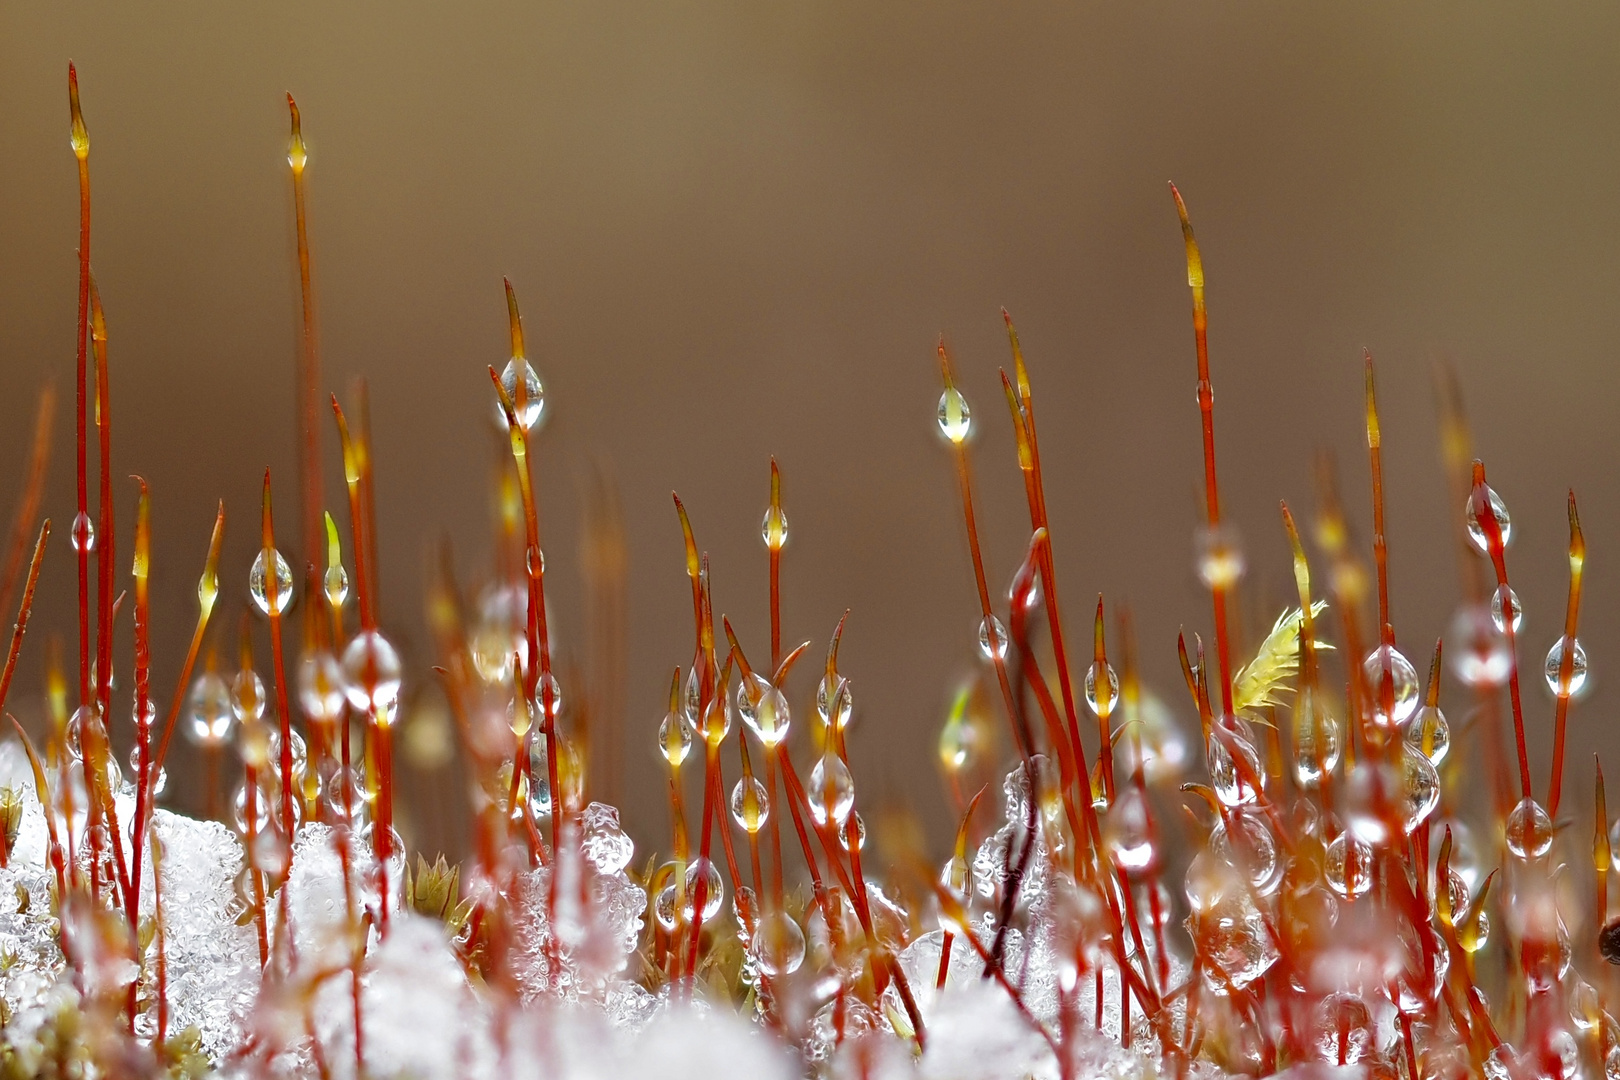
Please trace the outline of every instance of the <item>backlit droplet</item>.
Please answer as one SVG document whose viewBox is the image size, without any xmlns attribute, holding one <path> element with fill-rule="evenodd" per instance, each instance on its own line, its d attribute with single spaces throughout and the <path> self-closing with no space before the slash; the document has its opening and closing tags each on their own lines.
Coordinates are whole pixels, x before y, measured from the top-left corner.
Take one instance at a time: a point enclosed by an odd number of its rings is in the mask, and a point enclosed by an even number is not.
<svg viewBox="0 0 1620 1080">
<path fill-rule="evenodd" d="M 1265 897 L 1276 891 L 1281 882 L 1283 867 L 1272 832 L 1260 813 L 1252 807 L 1242 807 L 1235 810 L 1216 826 L 1209 838 L 1209 851 L 1228 865 L 1243 873 L 1258 894 Z"/>
<path fill-rule="evenodd" d="M 1324 862 L 1324 875 L 1329 885 L 1337 895 L 1346 900 L 1353 900 L 1367 892 L 1371 886 L 1372 849 L 1370 845 L 1344 832 L 1327 846 Z"/>
<path fill-rule="evenodd" d="M 654 905 L 655 917 L 661 928 L 667 932 L 673 931 L 680 923 L 680 906 L 677 886 L 672 883 L 659 890 Z"/>
<path fill-rule="evenodd" d="M 702 917 L 705 922 L 712 919 L 719 911 L 723 901 L 723 883 L 719 872 L 710 860 L 699 858 L 687 865 L 685 879 L 685 917 L 690 922 L 696 909 L 696 894 L 699 881 L 703 881 L 705 895 L 703 899 Z"/>
<path fill-rule="evenodd" d="M 828 750 L 812 769 L 807 781 L 805 794 L 812 814 L 818 824 L 825 825 L 830 821 L 842 823 L 852 810 L 854 794 L 852 777 L 847 767 L 835 752 Z"/>
<path fill-rule="evenodd" d="M 545 403 L 543 384 L 531 364 L 525 359 L 514 357 L 508 363 L 501 374 L 501 386 L 517 413 L 517 419 L 526 431 L 532 430 L 542 415 Z M 504 411 L 498 401 L 496 407 L 496 420 L 501 429 L 506 429 L 507 425 Z M 520 404 L 518 400 L 518 373 L 520 365 L 523 373 L 525 400 Z"/>
<path fill-rule="evenodd" d="M 1549 650 L 1544 667 L 1544 674 L 1547 685 L 1555 696 L 1573 696 L 1579 694 L 1587 681 L 1588 663 L 1586 652 L 1578 639 L 1560 637 Z M 1566 641 L 1574 641 L 1567 683 L 1563 678 L 1562 669 Z"/>
<path fill-rule="evenodd" d="M 762 521 L 762 539 L 769 550 L 778 551 L 784 547 L 788 538 L 788 522 L 784 512 L 773 506 L 767 510 Z"/>
<path fill-rule="evenodd" d="M 1490 605 L 1491 618 L 1499 632 L 1506 633 L 1510 625 L 1507 619 L 1508 613 L 1511 613 L 1511 629 L 1516 634 L 1521 630 L 1523 619 L 1522 607 L 1515 591 L 1509 586 L 1503 585 L 1493 593 Z M 1508 602 L 1504 605 L 1504 592 Z"/>
<path fill-rule="evenodd" d="M 980 623 L 978 635 L 979 648 L 984 657 L 989 660 L 1003 659 L 1006 655 L 1008 644 L 1007 632 L 998 617 L 992 614 L 985 617 Z"/>
<path fill-rule="evenodd" d="M 1136 787 L 1130 787 L 1120 792 L 1117 799 L 1107 812 L 1103 828 L 1104 840 L 1115 863 L 1128 872 L 1141 871 L 1149 868 L 1155 863 L 1157 854 L 1154 847 L 1145 797 Z"/>
<path fill-rule="evenodd" d="M 787 735 L 791 724 L 790 710 L 786 697 L 755 671 L 739 684 L 736 696 L 738 714 L 760 742 L 767 747 L 779 745 Z"/>
<path fill-rule="evenodd" d="M 331 565 L 325 572 L 323 582 L 325 593 L 329 603 L 334 607 L 341 607 L 347 598 L 349 590 L 349 582 L 347 572 L 341 564 Z"/>
<path fill-rule="evenodd" d="M 1425 705 L 1417 711 L 1405 729 L 1405 740 L 1408 746 L 1427 757 L 1430 762 L 1437 766 L 1444 760 L 1449 750 L 1450 736 L 1449 725 L 1442 711 L 1436 706 Z"/>
<path fill-rule="evenodd" d="M 344 677 L 341 667 L 333 653 L 323 649 L 307 653 L 300 662 L 299 679 L 299 698 L 306 716 L 314 724 L 335 724 L 341 716 L 345 701 Z"/>
<path fill-rule="evenodd" d="M 236 719 L 230 687 L 222 677 L 212 672 L 205 672 L 194 681 L 188 700 L 188 716 L 187 734 L 194 744 L 205 747 L 219 747 L 227 740 Z"/>
<path fill-rule="evenodd" d="M 1233 527 L 1223 524 L 1212 529 L 1206 526 L 1198 529 L 1195 535 L 1198 576 L 1206 587 L 1212 589 L 1228 589 L 1236 585 L 1245 572 L 1246 564 L 1239 535 Z"/>
<path fill-rule="evenodd" d="M 391 713 L 399 698 L 401 683 L 401 662 L 396 650 L 381 633 L 375 630 L 364 630 L 355 636 L 344 650 L 342 662 L 349 704 L 360 713 L 375 713 L 379 723 L 391 723 Z"/>
<path fill-rule="evenodd" d="M 82 553 L 87 553 L 94 550 L 96 537 L 93 523 L 87 513 L 79 513 L 74 519 L 71 531 L 71 541 L 74 551 Z"/>
<path fill-rule="evenodd" d="M 1481 506 L 1480 489 L 1476 488 L 1470 496 L 1465 508 L 1466 527 L 1469 538 L 1476 549 L 1482 554 L 1489 555 L 1489 541 L 1479 521 Z M 1500 497 L 1488 485 L 1483 487 L 1483 493 L 1488 500 L 1489 511 L 1494 518 L 1500 531 L 1502 544 L 1506 546 L 1511 541 L 1512 529 L 1511 520 Z"/>
<path fill-rule="evenodd" d="M 1206 748 L 1208 765 L 1214 793 L 1225 806 L 1238 806 L 1256 801 L 1258 794 L 1253 785 L 1262 775 L 1259 756 L 1253 744 L 1252 729 L 1241 719 L 1229 718 L 1213 727 Z"/>
<path fill-rule="evenodd" d="M 271 614 L 271 602 L 269 594 L 270 583 L 267 579 L 267 552 L 261 548 L 251 567 L 249 575 L 249 590 L 255 604 L 263 614 Z M 274 551 L 274 563 L 275 613 L 279 614 L 285 611 L 292 598 L 293 581 L 289 565 L 279 551 Z"/>
<path fill-rule="evenodd" d="M 731 793 L 730 806 L 732 816 L 738 827 L 750 834 L 757 834 L 769 818 L 769 798 L 763 784 L 755 777 L 745 777 L 738 780 Z"/>
<path fill-rule="evenodd" d="M 1307 687 L 1300 691 L 1294 712 L 1293 739 L 1293 767 L 1296 780 L 1303 789 L 1315 789 L 1325 775 L 1336 767 L 1342 753 L 1342 746 L 1339 722 L 1328 709 L 1320 690 Z"/>
<path fill-rule="evenodd" d="M 840 843 L 846 852 L 858 852 L 864 849 L 866 841 L 866 830 L 862 819 L 859 813 L 852 813 L 845 821 L 839 831 Z"/>
<path fill-rule="evenodd" d="M 816 702 L 817 714 L 824 726 L 834 722 L 839 731 L 846 729 L 852 713 L 852 688 L 848 678 L 835 675 L 824 675 L 817 687 Z"/>
<path fill-rule="evenodd" d="M 1112 666 L 1106 663 L 1094 663 L 1088 668 L 1084 681 L 1084 698 L 1088 707 L 1096 716 L 1105 717 L 1110 715 L 1118 701 L 1119 693 L 1119 680 Z"/>
<path fill-rule="evenodd" d="M 768 976 L 782 976 L 791 974 L 800 967 L 805 957 L 806 943 L 802 929 L 785 911 L 768 911 L 759 921 L 751 942 L 751 951 L 761 971 Z"/>
<path fill-rule="evenodd" d="M 659 751 L 671 766 L 679 766 L 689 754 L 692 742 L 692 735 L 686 723 L 674 713 L 668 713 L 659 726 Z"/>
<path fill-rule="evenodd" d="M 952 385 L 944 390 L 939 401 L 937 416 L 939 427 L 944 436 L 954 444 L 961 444 L 967 437 L 971 428 L 971 412 L 965 397 Z"/>
<path fill-rule="evenodd" d="M 1401 773 L 1403 786 L 1400 805 L 1406 834 L 1410 834 L 1433 813 L 1440 799 L 1441 787 L 1439 775 L 1431 759 L 1415 748 L 1408 747 L 1402 754 Z"/>
<path fill-rule="evenodd" d="M 1392 727 L 1402 723 L 1416 710 L 1419 690 L 1416 672 L 1411 662 L 1397 649 L 1388 645 L 1381 645 L 1369 653 L 1363 664 L 1363 672 L 1370 702 L 1373 721 L 1381 727 Z M 1390 710 L 1386 715 L 1385 708 L 1386 693 L 1393 701 Z"/>
<path fill-rule="evenodd" d="M 231 705 L 236 720 L 245 723 L 258 720 L 263 716 L 266 705 L 264 684 L 255 671 L 243 670 L 238 672 L 231 686 Z"/>
<path fill-rule="evenodd" d="M 1553 824 L 1546 810 L 1533 799 L 1527 798 L 1521 800 L 1509 814 L 1505 827 L 1505 839 L 1508 849 L 1516 857 L 1523 860 L 1541 857 L 1549 851 L 1553 841 Z"/>
<path fill-rule="evenodd" d="M 1504 636 L 1484 606 L 1464 606 L 1454 617 L 1449 632 L 1445 651 L 1453 670 L 1460 680 L 1470 686 L 1499 686 L 1507 681 L 1513 666 L 1513 655 Z"/>
</svg>

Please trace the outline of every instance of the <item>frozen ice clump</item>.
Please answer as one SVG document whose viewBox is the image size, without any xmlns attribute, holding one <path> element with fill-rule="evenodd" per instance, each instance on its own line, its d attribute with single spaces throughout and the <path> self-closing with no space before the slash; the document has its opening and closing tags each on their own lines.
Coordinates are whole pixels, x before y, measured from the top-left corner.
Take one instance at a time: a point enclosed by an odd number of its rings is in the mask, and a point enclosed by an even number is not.
<svg viewBox="0 0 1620 1080">
<path fill-rule="evenodd" d="M 197 820 L 157 809 L 150 825 L 164 847 L 161 878 L 165 924 L 167 983 L 171 1033 L 195 1025 L 201 1036 L 200 1049 L 217 1062 L 240 1043 L 261 982 L 256 934 L 252 925 L 238 922 L 242 910 L 233 885 L 242 868 L 242 848 L 234 834 L 222 823 Z M 147 972 L 155 967 L 156 942 L 147 949 Z"/>
<path fill-rule="evenodd" d="M 357 919 L 360 911 L 358 894 L 346 896 L 343 863 L 339 848 L 340 836 L 337 828 L 319 823 L 309 823 L 299 828 L 295 837 L 292 861 L 287 885 L 289 914 L 292 924 L 297 953 L 302 963 L 317 965 L 341 960 L 349 955 L 353 946 L 350 933 L 351 903 Z M 351 864 L 351 882 L 355 872 Z"/>
</svg>

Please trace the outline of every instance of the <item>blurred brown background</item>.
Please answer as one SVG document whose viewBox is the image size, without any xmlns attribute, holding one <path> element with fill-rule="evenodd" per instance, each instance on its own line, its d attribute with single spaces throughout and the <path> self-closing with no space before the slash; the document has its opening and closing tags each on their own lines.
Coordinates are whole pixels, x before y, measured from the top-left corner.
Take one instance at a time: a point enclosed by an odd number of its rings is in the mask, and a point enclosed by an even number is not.
<svg viewBox="0 0 1620 1080">
<path fill-rule="evenodd" d="M 1367 513 L 1360 349 L 1380 358 L 1396 626 L 1419 666 L 1457 601 L 1450 501 L 1439 465 L 1431 366 L 1449 356 L 1462 378 L 1479 444 L 1518 529 L 1510 564 L 1527 610 L 1524 657 L 1536 666 L 1563 618 L 1565 487 L 1580 494 L 1591 553 L 1583 633 L 1597 690 L 1575 709 L 1571 784 L 1589 791 L 1591 750 L 1612 745 L 1610 704 L 1620 642 L 1617 462 L 1620 115 L 1620 10 L 1611 5 L 1186 3 L 1064 4 L 649 2 L 28 4 L 0 1 L 0 453 L 7 501 L 19 487 L 37 387 L 53 378 L 62 394 L 47 508 L 58 525 L 13 707 L 36 714 L 43 640 L 70 627 L 76 196 L 65 93 L 66 60 L 78 61 L 93 146 L 95 266 L 110 316 L 121 532 L 133 516 L 132 471 L 150 479 L 155 514 L 155 683 L 167 698 L 193 617 L 193 593 L 216 497 L 228 503 L 226 630 L 244 602 L 261 468 L 277 470 L 283 530 L 296 534 L 292 389 L 298 320 L 283 93 L 304 108 L 325 381 L 371 380 L 385 624 L 408 656 L 408 693 L 432 686 L 421 600 L 430 549 L 448 536 L 465 580 L 488 570 L 491 393 L 484 366 L 506 362 L 501 274 L 517 284 L 549 402 L 537 459 L 560 653 L 580 664 L 585 622 L 578 535 L 597 470 L 616 485 L 628 541 L 628 662 L 620 791 L 643 848 L 665 820 L 653 740 L 671 667 L 691 658 L 688 594 L 669 490 L 680 490 L 713 563 L 714 597 L 757 653 L 765 650 L 765 555 L 758 536 L 771 454 L 781 461 L 792 532 L 784 583 L 787 639 L 824 641 L 845 606 L 853 609 L 842 660 L 857 692 L 852 751 L 866 798 L 914 804 L 940 839 L 948 826 L 932 748 L 950 688 L 975 662 L 976 605 L 948 459 L 934 428 L 936 334 L 950 338 L 979 424 L 976 460 L 987 561 L 999 597 L 1026 542 L 1022 494 L 994 369 L 1007 360 L 998 307 L 1017 317 L 1036 383 L 1060 575 L 1077 635 L 1098 590 L 1135 609 L 1148 679 L 1185 713 L 1173 651 L 1178 626 L 1208 632 L 1208 604 L 1191 571 L 1200 466 L 1187 286 L 1167 178 L 1182 186 L 1205 250 L 1224 495 L 1251 557 L 1245 603 L 1268 621 L 1292 589 L 1276 500 L 1312 508 L 1311 451 L 1334 447 L 1363 540 Z M 1540 790 L 1551 703 L 1537 677 L 1528 693 Z M 428 809 L 413 823 L 423 845 L 452 844 L 460 826 Z M 441 807 L 461 802 L 455 772 L 418 775 Z M 326 430 L 328 497 L 336 504 L 341 474 Z"/>
</svg>

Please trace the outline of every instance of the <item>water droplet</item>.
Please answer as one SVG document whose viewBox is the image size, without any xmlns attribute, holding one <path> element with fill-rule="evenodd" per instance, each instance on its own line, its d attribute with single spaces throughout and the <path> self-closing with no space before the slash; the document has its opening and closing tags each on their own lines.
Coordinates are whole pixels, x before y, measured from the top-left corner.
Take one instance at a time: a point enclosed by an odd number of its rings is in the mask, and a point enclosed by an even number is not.
<svg viewBox="0 0 1620 1080">
<path fill-rule="evenodd" d="M 841 845 L 846 852 L 858 852 L 864 850 L 866 839 L 866 830 L 862 819 L 859 813 L 853 813 L 845 821 L 839 831 L 839 837 Z"/>
<path fill-rule="evenodd" d="M 702 919 L 706 922 L 714 918 L 722 907 L 724 888 L 720 874 L 711 861 L 700 857 L 688 864 L 685 876 L 685 897 L 684 914 L 687 921 L 693 918 L 697 901 L 696 893 L 699 881 L 704 883 Z"/>
<path fill-rule="evenodd" d="M 692 742 L 692 736 L 689 729 L 683 720 L 673 712 L 665 716 L 659 727 L 659 751 L 671 766 L 678 766 L 684 762 L 690 751 Z"/>
<path fill-rule="evenodd" d="M 167 784 L 167 768 L 159 768 L 156 773 L 149 776 L 151 798 L 155 799 L 163 793 Z M 139 777 L 139 765 L 140 753 L 139 746 L 132 748 L 129 758 L 130 776 Z"/>
<path fill-rule="evenodd" d="M 1331 889 L 1342 899 L 1353 900 L 1366 893 L 1371 888 L 1371 868 L 1373 852 L 1370 845 L 1346 832 L 1334 839 L 1327 847 L 1324 862 L 1324 875 Z"/>
<path fill-rule="evenodd" d="M 1588 664 L 1586 651 L 1577 638 L 1560 637 L 1549 650 L 1544 666 L 1544 676 L 1550 691 L 1556 696 L 1575 696 L 1581 692 L 1587 682 Z M 1565 641 L 1574 641 L 1567 683 L 1563 679 L 1561 669 L 1564 662 Z"/>
<path fill-rule="evenodd" d="M 1510 853 L 1522 860 L 1541 857 L 1549 851 L 1553 841 L 1553 824 L 1546 810 L 1532 798 L 1525 798 L 1520 801 L 1509 814 L 1505 827 L 1505 840 Z"/>
<path fill-rule="evenodd" d="M 504 368 L 501 377 L 501 386 L 517 413 L 517 419 L 526 431 L 532 430 L 541 417 L 545 404 L 544 387 L 533 367 L 527 360 L 513 357 Z M 504 411 L 497 400 L 496 407 L 496 421 L 499 428 L 503 431 L 508 427 Z M 518 388 L 518 372 L 520 364 L 523 372 L 525 401 L 520 405 L 517 398 Z"/>
<path fill-rule="evenodd" d="M 1278 856 L 1275 839 L 1260 813 L 1252 807 L 1240 807 L 1233 810 L 1211 833 L 1209 843 L 1210 852 L 1233 868 L 1243 873 L 1258 895 L 1269 896 L 1281 885 L 1283 866 Z"/>
<path fill-rule="evenodd" d="M 680 922 L 678 889 L 676 884 L 672 883 L 659 890 L 654 905 L 655 918 L 665 933 L 674 931 Z"/>
<path fill-rule="evenodd" d="M 979 625 L 978 640 L 980 651 L 987 660 L 996 660 L 1005 658 L 1008 646 L 1008 637 L 1004 626 L 997 616 L 992 614 L 985 617 Z"/>
<path fill-rule="evenodd" d="M 330 651 L 322 649 L 307 654 L 300 660 L 299 687 L 300 702 L 308 720 L 315 724 L 335 724 L 341 717 L 345 702 L 343 672 L 336 658 Z"/>
<path fill-rule="evenodd" d="M 269 595 L 270 583 L 267 579 L 267 553 L 261 548 L 250 569 L 249 578 L 249 590 L 255 604 L 263 614 L 271 614 L 271 603 Z M 274 563 L 275 615 L 284 612 L 292 599 L 293 582 L 290 567 L 279 551 L 274 551 Z"/>
<path fill-rule="evenodd" d="M 95 547 L 96 538 L 94 525 L 87 513 L 79 513 L 74 519 L 70 535 L 72 546 L 75 552 L 86 553 L 93 551 Z"/>
<path fill-rule="evenodd" d="M 1196 564 L 1199 577 L 1207 588 L 1231 589 L 1242 577 L 1247 567 L 1239 535 L 1233 526 L 1222 524 L 1212 529 L 1206 526 L 1200 527 L 1195 534 Z"/>
<path fill-rule="evenodd" d="M 1407 747 L 1402 754 L 1402 796 L 1400 804 L 1404 829 L 1407 835 L 1411 835 L 1421 823 L 1433 813 L 1440 799 L 1441 787 L 1438 772 L 1428 756 L 1416 749 Z"/>
<path fill-rule="evenodd" d="M 219 747 L 225 742 L 236 719 L 230 687 L 222 677 L 213 672 L 205 672 L 194 681 L 188 700 L 188 720 L 187 733 L 193 743 L 205 747 Z"/>
<path fill-rule="evenodd" d="M 836 727 L 841 731 L 847 728 L 852 712 L 852 689 L 848 678 L 836 675 L 824 676 L 817 686 L 816 705 L 817 714 L 824 726 L 829 724 L 829 717 L 836 718 Z M 829 681 L 833 685 L 829 689 Z"/>
<path fill-rule="evenodd" d="M 1252 728 L 1240 718 L 1228 717 L 1213 726 L 1206 747 L 1208 766 L 1214 791 L 1218 799 L 1226 806 L 1237 806 L 1254 802 L 1258 794 L 1253 785 L 1263 775 L 1258 754 L 1253 744 Z"/>
<path fill-rule="evenodd" d="M 231 688 L 232 709 L 236 719 L 244 723 L 260 720 L 264 714 L 266 706 L 265 687 L 259 676 L 253 670 L 242 670 L 236 675 Z"/>
<path fill-rule="evenodd" d="M 1316 1029 L 1318 1033 L 1314 1049 L 1320 1060 L 1347 1066 L 1358 1064 L 1375 1050 L 1372 1015 L 1358 994 L 1335 992 L 1322 999 L 1316 1009 Z"/>
<path fill-rule="evenodd" d="M 829 749 L 811 770 L 806 787 L 806 796 L 813 817 L 819 825 L 826 825 L 830 820 L 840 823 L 848 816 L 853 806 L 854 792 L 853 780 L 847 767 L 838 755 Z"/>
<path fill-rule="evenodd" d="M 1157 855 L 1153 842 L 1146 801 L 1141 792 L 1133 786 L 1123 790 L 1107 813 L 1103 828 L 1103 838 L 1115 863 L 1128 872 L 1136 872 L 1149 869 L 1156 863 Z"/>
<path fill-rule="evenodd" d="M 562 712 L 564 700 L 560 684 L 553 672 L 547 671 L 539 679 L 533 701 L 533 715 L 537 718 L 545 718 L 553 723 Z M 546 704 L 549 697 L 549 710 Z"/>
<path fill-rule="evenodd" d="M 1434 765 L 1438 766 L 1445 758 L 1449 750 L 1450 738 L 1449 725 L 1442 711 L 1436 706 L 1425 705 L 1417 711 L 1405 729 L 1405 742 L 1415 751 L 1422 754 Z"/>
<path fill-rule="evenodd" d="M 1189 754 L 1188 739 L 1169 708 L 1156 694 L 1143 688 L 1136 711 L 1135 725 L 1131 727 L 1119 747 L 1126 774 L 1131 774 L 1140 766 L 1146 783 L 1151 786 L 1178 779 L 1186 767 Z"/>
<path fill-rule="evenodd" d="M 1087 671 L 1084 681 L 1084 699 L 1088 707 L 1095 715 L 1105 718 L 1111 714 L 1119 699 L 1119 680 L 1112 666 L 1106 663 L 1094 662 Z"/>
<path fill-rule="evenodd" d="M 937 413 L 939 427 L 944 436 L 954 444 L 960 444 L 968 437 L 971 427 L 971 410 L 964 396 L 952 385 L 945 390 L 940 397 Z"/>
<path fill-rule="evenodd" d="M 751 672 L 749 677 L 740 682 L 736 694 L 737 710 L 744 723 L 760 742 L 767 748 L 779 745 L 787 736 L 791 722 L 790 708 L 784 694 L 756 672 Z"/>
<path fill-rule="evenodd" d="M 775 977 L 791 974 L 801 966 L 806 952 L 806 941 L 801 928 L 785 911 L 776 910 L 765 913 L 757 926 L 751 942 L 751 951 L 761 971 L 766 975 Z"/>
<path fill-rule="evenodd" d="M 767 509 L 762 522 L 762 539 L 769 550 L 778 551 L 784 547 L 788 538 L 788 522 L 784 512 L 777 508 L 773 507 Z"/>
<path fill-rule="evenodd" d="M 769 818 L 769 797 L 763 784 L 755 777 L 745 777 L 738 780 L 731 793 L 730 807 L 733 818 L 739 828 L 752 835 L 758 833 Z"/>
<path fill-rule="evenodd" d="M 1461 681 L 1470 686 L 1499 686 L 1507 681 L 1513 666 L 1513 656 L 1505 637 L 1485 608 L 1478 606 L 1465 606 L 1459 610 L 1452 622 L 1446 648 L 1453 670 Z"/>
<path fill-rule="evenodd" d="M 1510 627 L 1504 609 L 1511 614 L 1511 629 L 1516 634 L 1521 630 L 1523 618 L 1522 607 L 1515 591 L 1510 586 L 1502 585 L 1494 592 L 1490 604 L 1491 619 L 1498 631 L 1505 634 Z M 1504 606 L 1503 595 L 1505 591 L 1507 602 Z"/>
<path fill-rule="evenodd" d="M 334 564 L 325 571 L 323 582 L 326 596 L 330 605 L 335 608 L 343 605 L 347 598 L 349 590 L 349 580 L 345 568 L 340 564 Z"/>
<path fill-rule="evenodd" d="M 1381 645 L 1369 653 L 1363 664 L 1365 682 L 1371 702 L 1372 718 L 1375 724 L 1387 728 L 1402 724 L 1416 710 L 1419 691 L 1417 676 L 1413 665 L 1398 649 L 1388 645 Z M 1385 713 L 1386 690 L 1392 700 L 1392 707 L 1389 713 Z"/>
<path fill-rule="evenodd" d="M 1296 780 L 1303 789 L 1312 790 L 1319 785 L 1323 777 L 1337 766 L 1342 753 L 1342 745 L 1339 722 L 1329 710 L 1319 690 L 1307 686 L 1300 691 L 1294 712 L 1293 741 L 1293 767 Z"/>
<path fill-rule="evenodd" d="M 1475 548 L 1482 554 L 1489 555 L 1490 550 L 1488 538 L 1479 521 L 1481 509 L 1480 488 L 1476 487 L 1470 496 L 1465 508 L 1465 514 L 1467 533 Z M 1485 484 L 1483 492 L 1488 501 L 1490 514 L 1495 518 L 1504 548 L 1511 541 L 1512 524 L 1503 502 L 1494 490 Z"/>
<path fill-rule="evenodd" d="M 357 634 L 344 650 L 342 661 L 346 690 L 350 704 L 357 712 L 375 714 L 378 724 L 391 723 L 391 713 L 398 701 L 401 685 L 401 662 L 396 650 L 381 633 L 375 630 L 364 630 Z"/>
</svg>

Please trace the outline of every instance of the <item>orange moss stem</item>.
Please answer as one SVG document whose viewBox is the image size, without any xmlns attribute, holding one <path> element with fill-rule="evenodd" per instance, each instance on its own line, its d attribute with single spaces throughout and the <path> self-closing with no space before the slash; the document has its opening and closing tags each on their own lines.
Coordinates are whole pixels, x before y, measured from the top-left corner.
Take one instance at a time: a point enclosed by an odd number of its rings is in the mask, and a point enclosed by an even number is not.
<svg viewBox="0 0 1620 1080">
<path fill-rule="evenodd" d="M 1570 580 L 1556 693 L 1554 744 L 1547 813 L 1556 817 L 1560 802 L 1565 751 L 1566 726 L 1577 640 L 1576 636 L 1584 572 L 1585 544 L 1579 521 L 1575 496 L 1572 489 L 1568 495 L 1568 512 L 1570 535 L 1568 554 L 1570 570 Z"/>
</svg>

